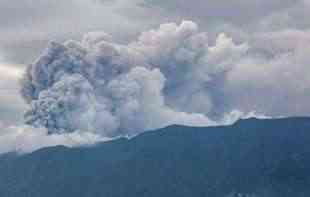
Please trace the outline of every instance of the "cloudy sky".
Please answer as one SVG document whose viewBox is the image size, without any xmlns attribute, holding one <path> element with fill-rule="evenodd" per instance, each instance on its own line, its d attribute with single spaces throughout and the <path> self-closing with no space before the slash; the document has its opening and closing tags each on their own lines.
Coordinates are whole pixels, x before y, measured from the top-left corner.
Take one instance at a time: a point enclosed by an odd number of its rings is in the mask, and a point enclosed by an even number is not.
<svg viewBox="0 0 310 197">
<path fill-rule="evenodd" d="M 104 110 L 99 110 L 109 123 L 98 126 L 107 127 L 108 133 L 123 127 L 131 127 L 128 122 L 134 121 L 137 126 L 131 129 L 146 129 L 162 126 L 169 123 L 188 123 L 198 125 L 202 122 L 207 124 L 224 119 L 225 115 L 235 111 L 243 113 L 257 113 L 272 117 L 287 116 L 308 116 L 310 112 L 310 19 L 310 0 L 192 0 L 72 0 L 55 1 L 50 0 L 0 0 L 0 125 L 10 125 L 21 124 L 25 121 L 23 117 L 26 111 L 34 125 L 46 127 L 37 112 L 44 111 L 40 105 L 45 102 L 46 95 L 65 94 L 59 88 L 61 83 L 64 88 L 76 82 L 85 88 L 84 78 L 95 93 L 90 93 Z M 38 73 L 48 66 L 45 59 L 62 48 L 48 45 L 49 41 L 56 41 L 70 52 L 54 57 L 54 65 L 66 67 L 72 57 L 87 63 L 97 69 L 98 64 L 107 68 L 112 65 L 116 65 L 127 71 L 121 70 L 122 75 L 111 78 L 101 77 L 108 85 L 101 88 L 97 87 L 96 82 L 90 81 L 88 73 L 78 72 L 82 77 L 71 76 L 75 71 L 65 80 L 60 80 L 59 74 L 51 73 L 44 75 Z M 133 112 L 123 106 L 124 102 L 134 103 L 119 97 L 128 97 L 128 92 L 116 92 L 113 88 L 120 89 L 133 88 L 138 86 L 145 99 L 134 97 L 140 108 L 134 112 L 149 118 L 136 120 L 123 118 L 124 114 Z M 72 122 L 65 124 L 53 120 L 59 127 L 84 129 L 85 125 L 73 126 Z M 87 51 L 82 58 L 74 52 L 80 47 Z M 20 80 L 29 64 L 35 65 L 28 69 L 26 82 Z M 113 38 L 108 40 L 97 33 L 87 34 L 89 32 L 104 32 Z M 37 80 L 40 77 L 54 81 L 50 85 Z M 122 87 L 121 83 L 134 83 L 135 87 Z M 177 116 L 171 122 L 161 123 L 170 116 Z M 142 89 L 153 87 L 156 91 L 150 93 Z M 145 87 L 138 83 L 143 79 L 150 87 Z M 77 40 L 77 45 L 73 44 L 68 44 L 68 40 Z M 149 105 L 147 99 L 152 100 L 157 106 Z M 19 94 L 23 85 L 24 98 Z M 74 104 L 88 106 L 89 102 Z M 90 106 L 97 109 L 91 115 L 98 115 L 97 107 Z M 139 64 L 143 69 L 128 64 Z M 88 66 L 78 64 L 81 69 Z M 153 112 L 145 114 L 146 109 Z"/>
</svg>

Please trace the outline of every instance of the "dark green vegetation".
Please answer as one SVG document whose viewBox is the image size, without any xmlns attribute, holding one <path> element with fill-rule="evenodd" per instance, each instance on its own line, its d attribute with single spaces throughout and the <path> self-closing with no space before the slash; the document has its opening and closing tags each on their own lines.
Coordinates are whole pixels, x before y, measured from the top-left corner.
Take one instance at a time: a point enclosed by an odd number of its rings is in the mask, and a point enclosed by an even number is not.
<svg viewBox="0 0 310 197">
<path fill-rule="evenodd" d="M 245 196 L 272 197 L 310 197 L 310 119 L 304 118 L 287 118 L 289 119 L 267 120 L 248 119 L 240 121 L 233 125 L 225 127 L 195 128 L 180 126 L 172 126 L 154 131 L 144 133 L 130 140 L 120 139 L 90 147 L 69 149 L 64 147 L 45 148 L 30 154 L 20 156 L 6 155 L 0 159 L 0 197 L 7 197 L 209 197 L 215 197 L 238 196 L 238 192 Z"/>
</svg>

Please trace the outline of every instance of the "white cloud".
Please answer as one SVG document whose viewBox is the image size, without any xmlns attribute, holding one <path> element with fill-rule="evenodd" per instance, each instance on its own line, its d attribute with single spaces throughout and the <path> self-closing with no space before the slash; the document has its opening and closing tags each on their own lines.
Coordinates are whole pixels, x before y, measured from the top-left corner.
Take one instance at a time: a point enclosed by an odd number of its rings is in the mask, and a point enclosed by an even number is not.
<svg viewBox="0 0 310 197">
<path fill-rule="evenodd" d="M 1 78 L 10 78 L 14 80 L 15 78 L 15 80 L 22 77 L 23 71 L 23 69 L 19 67 L 21 66 L 19 66 L 5 63 L 0 63 L 0 68 Z"/>
<path fill-rule="evenodd" d="M 63 145 L 68 147 L 72 147 L 84 145 L 90 145 L 99 142 L 110 140 L 109 138 L 104 138 L 93 133 L 81 132 L 77 132 L 69 134 L 55 135 L 48 135 L 47 130 L 43 128 L 35 128 L 28 126 L 24 125 L 16 126 L 3 126 L 3 124 L 1 128 L 0 139 L 0 154 L 9 152 L 28 153 L 44 147 Z"/>
<path fill-rule="evenodd" d="M 20 86 L 19 81 L 21 78 L 23 74 L 23 70 L 19 65 L 15 65 L 6 63 L 1 63 L 1 59 L 0 61 L 0 120 L 12 123 L 17 121 L 21 121 L 22 117 L 22 115 L 24 112 L 26 108 L 26 106 L 24 102 L 20 96 Z"/>
</svg>

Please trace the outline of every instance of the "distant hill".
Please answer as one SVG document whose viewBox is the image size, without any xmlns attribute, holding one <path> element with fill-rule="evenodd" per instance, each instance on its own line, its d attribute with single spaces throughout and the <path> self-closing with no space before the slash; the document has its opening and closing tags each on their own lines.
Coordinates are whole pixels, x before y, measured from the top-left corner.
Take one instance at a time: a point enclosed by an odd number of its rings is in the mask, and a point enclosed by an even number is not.
<svg viewBox="0 0 310 197">
<path fill-rule="evenodd" d="M 0 197 L 7 197 L 235 197 L 310 197 L 310 118 L 285 118 L 285 119 L 263 120 L 252 119 L 242 120 L 230 126 L 199 128 L 180 126 L 172 126 L 154 131 L 146 132 L 132 139 L 120 139 L 96 145 L 91 147 L 69 148 L 60 146 L 42 149 L 30 154 L 19 156 L 13 154 L 3 155 L 0 159 Z"/>
</svg>

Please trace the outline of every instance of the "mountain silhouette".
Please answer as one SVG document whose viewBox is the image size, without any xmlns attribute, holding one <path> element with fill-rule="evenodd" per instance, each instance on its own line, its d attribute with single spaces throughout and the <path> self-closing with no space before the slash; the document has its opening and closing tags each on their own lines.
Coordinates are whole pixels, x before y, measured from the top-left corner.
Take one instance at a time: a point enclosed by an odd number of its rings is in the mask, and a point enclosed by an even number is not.
<svg viewBox="0 0 310 197">
<path fill-rule="evenodd" d="M 143 133 L 131 139 L 122 138 L 88 147 L 70 148 L 60 146 L 41 149 L 30 154 L 19 155 L 13 153 L 0 156 L 0 197 L 7 197 L 209 197 L 310 197 L 310 118 L 296 118 L 268 119 L 262 120 L 251 118 L 252 119 L 241 120 L 230 126 L 204 127 L 191 127 L 175 125 L 160 129 Z"/>
</svg>

